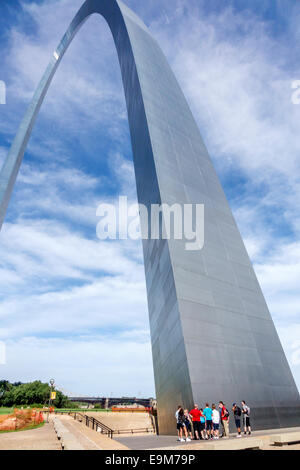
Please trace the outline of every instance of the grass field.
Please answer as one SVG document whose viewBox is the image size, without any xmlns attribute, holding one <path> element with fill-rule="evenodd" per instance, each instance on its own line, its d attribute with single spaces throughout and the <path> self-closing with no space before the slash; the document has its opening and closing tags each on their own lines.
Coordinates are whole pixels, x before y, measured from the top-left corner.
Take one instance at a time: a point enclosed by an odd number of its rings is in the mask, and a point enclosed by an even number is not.
<svg viewBox="0 0 300 470">
<path fill-rule="evenodd" d="M 33 429 L 41 427 L 44 425 L 44 422 L 37 424 L 32 424 L 24 428 L 18 429 L 16 430 L 0 431 L 0 434 L 15 432 L 19 432 Z"/>
<path fill-rule="evenodd" d="M 89 411 L 93 411 L 94 413 L 99 412 L 111 412 L 111 409 L 87 409 L 73 408 L 75 409 L 69 408 L 65 408 L 63 409 L 55 409 L 55 411 L 63 412 L 67 413 L 68 412 L 80 412 L 84 414 L 85 412 Z M 14 411 L 14 407 L 0 407 L 0 415 L 13 413 L 12 412 Z M 24 405 L 25 410 L 28 407 Z M 37 409 L 38 411 L 38 408 L 34 408 Z"/>
<path fill-rule="evenodd" d="M 4 407 L 0 407 L 0 415 L 3 414 L 1 415 L 5 414 L 9 414 L 13 412 L 13 408 L 12 407 L 10 408 Z"/>
</svg>

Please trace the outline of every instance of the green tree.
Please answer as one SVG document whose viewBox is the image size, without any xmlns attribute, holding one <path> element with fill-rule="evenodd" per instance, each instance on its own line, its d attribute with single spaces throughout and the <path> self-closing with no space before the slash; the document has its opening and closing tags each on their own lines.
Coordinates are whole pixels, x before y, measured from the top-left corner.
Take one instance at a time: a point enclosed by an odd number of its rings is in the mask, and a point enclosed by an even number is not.
<svg viewBox="0 0 300 470">
<path fill-rule="evenodd" d="M 41 381 L 37 381 L 26 383 L 17 382 L 13 385 L 7 381 L 3 380 L 0 383 L 0 406 L 26 406 L 35 404 L 46 405 L 49 399 L 51 387 L 46 383 L 42 383 Z M 57 391 L 56 399 L 53 405 L 59 408 L 65 407 L 69 407 L 70 403 L 67 397 L 61 392 Z"/>
</svg>

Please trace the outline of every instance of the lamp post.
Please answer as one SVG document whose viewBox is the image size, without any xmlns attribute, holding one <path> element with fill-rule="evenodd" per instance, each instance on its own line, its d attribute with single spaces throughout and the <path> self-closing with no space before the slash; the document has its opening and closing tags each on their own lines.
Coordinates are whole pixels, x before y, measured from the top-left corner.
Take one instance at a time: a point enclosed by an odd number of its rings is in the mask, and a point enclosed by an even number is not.
<svg viewBox="0 0 300 470">
<path fill-rule="evenodd" d="M 49 423 L 49 416 L 51 401 L 52 392 L 54 387 L 55 381 L 54 379 L 50 379 L 49 384 L 50 382 L 50 390 L 49 399 L 48 408 L 47 419 L 47 423 Z"/>
</svg>

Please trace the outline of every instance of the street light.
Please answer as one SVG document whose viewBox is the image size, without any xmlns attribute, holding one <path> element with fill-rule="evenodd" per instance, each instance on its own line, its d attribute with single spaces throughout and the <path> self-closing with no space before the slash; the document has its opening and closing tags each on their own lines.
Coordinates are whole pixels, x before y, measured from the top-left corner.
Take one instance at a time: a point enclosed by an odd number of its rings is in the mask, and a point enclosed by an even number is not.
<svg viewBox="0 0 300 470">
<path fill-rule="evenodd" d="M 48 408 L 47 419 L 47 423 L 49 423 L 49 416 L 51 401 L 52 394 L 55 382 L 55 380 L 54 379 L 50 379 L 49 384 L 50 382 L 50 390 L 49 399 Z"/>
</svg>

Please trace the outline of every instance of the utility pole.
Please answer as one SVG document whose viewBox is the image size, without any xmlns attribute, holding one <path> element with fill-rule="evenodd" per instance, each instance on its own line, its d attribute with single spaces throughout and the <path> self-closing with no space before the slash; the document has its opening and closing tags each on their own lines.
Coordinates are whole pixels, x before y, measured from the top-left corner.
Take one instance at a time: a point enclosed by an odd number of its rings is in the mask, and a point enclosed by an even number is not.
<svg viewBox="0 0 300 470">
<path fill-rule="evenodd" d="M 53 392 L 55 381 L 54 379 L 50 379 L 49 384 L 50 382 L 50 390 L 49 399 L 48 408 L 47 419 L 47 423 L 49 423 L 49 418 L 50 408 L 52 400 Z"/>
</svg>

